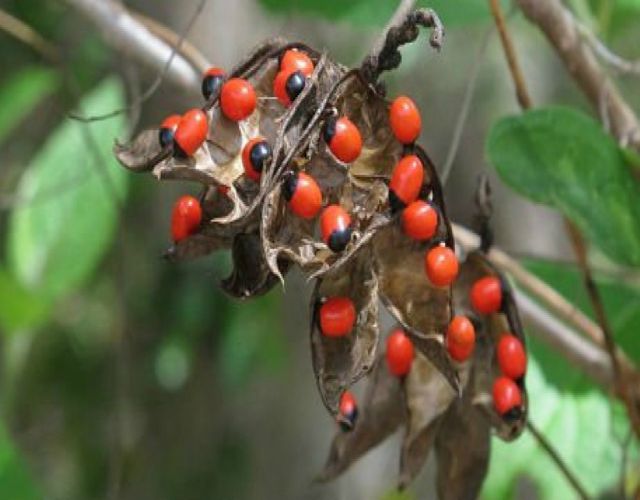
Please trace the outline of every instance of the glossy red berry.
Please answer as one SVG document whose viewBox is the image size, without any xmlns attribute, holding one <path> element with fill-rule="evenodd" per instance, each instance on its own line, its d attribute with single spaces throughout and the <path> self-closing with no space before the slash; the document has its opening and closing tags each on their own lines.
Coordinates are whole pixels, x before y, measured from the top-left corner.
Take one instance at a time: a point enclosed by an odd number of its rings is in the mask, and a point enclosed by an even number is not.
<svg viewBox="0 0 640 500">
<path fill-rule="evenodd" d="M 438 224 L 438 215 L 436 210 L 428 203 L 422 200 L 416 200 L 408 205 L 402 212 L 402 225 L 404 233 L 408 236 L 416 240 L 421 241 L 427 240 L 431 238 L 435 235 Z"/>
<path fill-rule="evenodd" d="M 450 285 L 455 279 L 458 273 L 458 260 L 453 250 L 445 246 L 438 246 L 431 249 L 426 253 L 425 262 L 425 270 L 428 278 L 433 285 L 442 287 Z"/>
<path fill-rule="evenodd" d="M 522 395 L 520 389 L 514 381 L 507 377 L 499 377 L 494 381 L 493 390 L 493 396 L 494 406 L 499 415 L 508 418 L 512 416 L 516 417 L 520 414 L 522 402 Z"/>
<path fill-rule="evenodd" d="M 174 135 L 174 145 L 177 146 L 175 152 L 180 156 L 192 156 L 205 141 L 208 133 L 208 122 L 206 114 L 200 109 L 196 108 L 188 111 L 181 118 Z"/>
<path fill-rule="evenodd" d="M 263 137 L 257 137 L 250 140 L 244 147 L 242 151 L 242 161 L 245 173 L 249 178 L 257 182 L 259 181 L 264 167 L 271 156 L 272 152 L 270 145 Z"/>
<path fill-rule="evenodd" d="M 471 321 L 465 316 L 454 316 L 448 327 L 446 338 L 447 349 L 452 359 L 458 362 L 464 362 L 472 355 L 475 345 L 475 329 Z"/>
<path fill-rule="evenodd" d="M 274 94 L 282 105 L 288 106 L 293 102 L 302 91 L 306 83 L 306 78 L 302 72 L 289 70 L 281 70 L 276 76 L 274 80 Z"/>
<path fill-rule="evenodd" d="M 164 148 L 169 145 L 173 142 L 175 132 L 181 119 L 180 115 L 175 114 L 168 117 L 163 121 L 159 130 L 159 140 L 160 146 Z"/>
<path fill-rule="evenodd" d="M 410 144 L 416 141 L 420 134 L 421 128 L 421 119 L 419 111 L 414 102 L 409 98 L 405 96 L 399 96 L 392 103 L 389 114 L 391 127 L 394 134 L 398 141 L 404 144 Z"/>
<path fill-rule="evenodd" d="M 356 160 L 361 153 L 362 145 L 362 137 L 357 127 L 345 116 L 338 118 L 332 117 L 326 122 L 323 133 L 325 141 L 328 145 L 330 150 L 337 159 L 345 163 L 350 163 Z"/>
<path fill-rule="evenodd" d="M 504 334 L 500 339 L 498 343 L 496 352 L 497 356 L 498 364 L 502 373 L 506 376 L 514 380 L 518 380 L 523 377 L 526 371 L 527 359 L 526 353 L 523 344 L 516 336 L 509 334 Z"/>
<path fill-rule="evenodd" d="M 283 195 L 287 201 L 291 211 L 298 216 L 307 219 L 315 217 L 321 208 L 322 204 L 322 194 L 320 188 L 314 179 L 304 172 L 293 172 L 286 177 L 283 183 Z"/>
<path fill-rule="evenodd" d="M 203 96 L 207 100 L 213 96 L 217 95 L 226 77 L 226 75 L 223 69 L 218 67 L 210 67 L 205 73 L 203 77 L 201 88 Z"/>
<path fill-rule="evenodd" d="M 249 81 L 239 78 L 232 78 L 222 85 L 220 96 L 220 104 L 222 111 L 226 117 L 232 120 L 237 121 L 245 119 L 252 114 L 255 109 L 257 102 L 256 92 Z"/>
<path fill-rule="evenodd" d="M 385 354 L 388 368 L 391 373 L 396 376 L 403 376 L 409 373 L 414 356 L 414 349 L 413 344 L 408 336 L 403 331 L 398 329 L 392 332 L 387 339 L 386 344 L 386 352 Z"/>
<path fill-rule="evenodd" d="M 308 77 L 314 71 L 314 64 L 310 57 L 304 52 L 294 48 L 286 50 L 281 59 L 280 64 L 280 71 L 300 71 L 304 76 Z"/>
<path fill-rule="evenodd" d="M 502 302 L 502 287 L 500 279 L 494 276 L 486 276 L 476 281 L 473 285 L 470 291 L 470 298 L 472 306 L 479 314 L 490 314 L 498 312 L 501 308 Z"/>
<path fill-rule="evenodd" d="M 348 335 L 352 331 L 356 318 L 356 310 L 352 300 L 347 297 L 330 297 L 320 306 L 319 313 L 319 321 L 322 334 L 328 337 L 340 337 Z"/>
<path fill-rule="evenodd" d="M 176 243 L 195 233 L 200 225 L 202 216 L 202 209 L 199 201 L 192 196 L 186 195 L 178 199 L 173 208 L 171 225 L 172 237 Z"/>
<path fill-rule="evenodd" d="M 322 239 L 333 252 L 339 252 L 345 249 L 351 238 L 352 229 L 351 224 L 351 217 L 343 208 L 338 205 L 329 205 L 323 211 L 320 218 L 320 226 Z"/>
<path fill-rule="evenodd" d="M 403 208 L 417 199 L 421 191 L 424 179 L 424 168 L 422 163 L 416 155 L 410 155 L 402 157 L 399 162 L 395 165 L 389 185 L 389 201 L 391 208 L 394 212 Z"/>
<path fill-rule="evenodd" d="M 349 431 L 354 427 L 357 419 L 358 411 L 356 399 L 350 391 L 345 391 L 341 396 L 339 403 L 339 410 L 338 421 L 343 431 Z"/>
</svg>

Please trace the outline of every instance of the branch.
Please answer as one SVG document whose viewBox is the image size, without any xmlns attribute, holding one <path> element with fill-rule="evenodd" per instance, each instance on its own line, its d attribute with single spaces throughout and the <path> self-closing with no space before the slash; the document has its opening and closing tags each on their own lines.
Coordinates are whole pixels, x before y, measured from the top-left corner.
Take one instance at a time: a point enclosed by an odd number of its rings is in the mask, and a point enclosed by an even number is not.
<svg viewBox="0 0 640 500">
<path fill-rule="evenodd" d="M 522 109 L 528 109 L 532 107 L 532 101 L 525 83 L 524 77 L 518 62 L 512 40 L 506 26 L 505 19 L 500 5 L 499 0 L 490 0 L 489 4 L 497 27 L 510 72 L 515 86 L 517 100 Z"/>
<path fill-rule="evenodd" d="M 529 419 L 527 422 L 527 428 L 541 447 L 545 450 L 550 457 L 560 469 L 562 473 L 574 489 L 579 497 L 584 500 L 590 498 L 586 491 L 561 457 L 552 445 Z"/>
<path fill-rule="evenodd" d="M 127 12 L 123 6 L 111 0 L 65 0 L 72 6 L 80 12 L 99 28 L 107 42 L 114 48 L 160 72 L 164 70 L 167 61 L 174 55 L 171 65 L 166 70 L 166 78 L 176 86 L 192 93 L 198 92 L 200 84 L 201 75 L 179 54 L 174 54 L 174 49 L 154 35 L 142 24 Z"/>
<path fill-rule="evenodd" d="M 604 62 L 610 66 L 616 71 L 623 74 L 640 75 L 640 61 L 630 61 L 616 54 L 608 47 L 588 28 L 581 23 L 577 23 L 577 26 L 581 34 L 591 46 L 597 56 Z"/>
<path fill-rule="evenodd" d="M 59 55 L 57 49 L 47 40 L 32 28 L 22 21 L 13 16 L 0 8 L 0 31 L 4 31 L 18 40 L 31 47 L 44 58 L 50 61 L 58 61 Z"/>
<path fill-rule="evenodd" d="M 593 107 L 598 110 L 602 107 L 611 124 L 612 133 L 622 146 L 631 146 L 640 150 L 640 124 L 634 112 L 602 69 L 590 44 L 584 40 L 578 23 L 571 12 L 563 6 L 560 0 L 516 0 L 519 6 L 529 20 L 541 29 L 563 61 L 567 69 L 590 101 Z"/>
</svg>

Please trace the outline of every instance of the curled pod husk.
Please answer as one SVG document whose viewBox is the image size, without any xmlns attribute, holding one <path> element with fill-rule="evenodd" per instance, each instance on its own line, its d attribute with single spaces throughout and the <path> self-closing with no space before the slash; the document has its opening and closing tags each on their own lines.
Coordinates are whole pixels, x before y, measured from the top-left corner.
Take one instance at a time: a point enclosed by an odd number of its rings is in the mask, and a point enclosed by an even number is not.
<svg viewBox="0 0 640 500">
<path fill-rule="evenodd" d="M 408 415 L 406 429 L 401 451 L 399 487 L 403 488 L 411 482 L 422 467 L 440 430 L 443 415 L 458 396 L 444 376 L 426 357 L 418 352 L 413 361 L 411 369 L 404 382 L 405 400 L 407 405 Z"/>
<path fill-rule="evenodd" d="M 349 432 L 338 432 L 333 440 L 326 464 L 318 479 L 322 481 L 327 481 L 333 479 L 342 473 L 354 462 L 368 451 L 383 441 L 395 431 L 406 420 L 406 410 L 405 397 L 401 380 L 397 377 L 391 375 L 386 365 L 383 352 L 377 358 L 373 368 L 368 377 L 368 383 L 365 396 L 359 408 L 357 421 L 353 430 Z"/>
<path fill-rule="evenodd" d="M 370 370 L 374 363 L 378 342 L 379 331 L 378 318 L 378 281 L 370 262 L 369 251 L 363 251 L 340 270 L 328 273 L 317 281 L 311 301 L 311 343 L 313 367 L 319 391 L 323 401 L 330 413 L 337 415 L 340 395 Z M 355 307 L 356 319 L 355 324 L 351 332 L 341 337 L 328 337 L 322 333 L 318 316 L 323 301 L 332 297 L 345 297 L 350 299 Z"/>
<path fill-rule="evenodd" d="M 472 400 L 473 394 L 467 390 L 462 397 L 453 401 L 441 419 L 441 424 L 435 439 L 435 452 L 437 464 L 437 472 L 436 483 L 439 500 L 472 500 L 478 498 L 488 468 L 490 453 L 490 427 L 489 422 Z"/>
<path fill-rule="evenodd" d="M 466 390 L 472 394 L 473 403 L 486 417 L 498 436 L 504 440 L 512 440 L 520 435 L 525 426 L 528 412 L 528 398 L 524 378 L 518 381 L 522 394 L 522 405 L 517 411 L 502 417 L 497 413 L 493 405 L 492 390 L 494 380 L 501 375 L 496 356 L 496 346 L 501 336 L 507 332 L 517 337 L 526 348 L 524 332 L 514 299 L 511 287 L 505 277 L 491 264 L 483 253 L 475 251 L 468 254 L 465 260 L 461 265 L 459 277 L 455 284 L 454 293 L 456 314 L 464 314 L 472 319 L 476 327 L 476 345 L 471 364 L 472 375 Z M 502 303 L 500 311 L 486 315 L 478 315 L 471 307 L 469 295 L 474 282 L 486 276 L 494 276 L 500 280 L 502 291 Z"/>
</svg>

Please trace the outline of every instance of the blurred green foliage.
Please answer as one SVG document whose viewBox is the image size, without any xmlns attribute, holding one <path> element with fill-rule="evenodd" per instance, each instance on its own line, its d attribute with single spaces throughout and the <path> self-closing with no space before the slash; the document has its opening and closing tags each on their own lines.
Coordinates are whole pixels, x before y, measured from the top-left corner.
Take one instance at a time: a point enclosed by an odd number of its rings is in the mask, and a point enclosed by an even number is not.
<svg viewBox="0 0 640 500">
<path fill-rule="evenodd" d="M 623 153 L 612 138 L 602 130 L 600 124 L 581 112 L 567 108 L 540 108 L 516 116 L 503 118 L 494 125 L 488 137 L 487 146 L 488 157 L 506 184 L 533 201 L 555 207 L 575 223 L 586 237 L 613 259 L 623 264 L 640 266 L 640 189 L 634 179 Z"/>
<path fill-rule="evenodd" d="M 17 208 L 11 213 L 7 242 L 7 252 L 10 266 L 19 282 L 25 287 L 39 292 L 54 300 L 78 287 L 92 274 L 105 252 L 109 249 L 117 227 L 118 207 L 126 194 L 129 176 L 116 162 L 111 153 L 112 141 L 105 139 L 119 137 L 124 133 L 124 119 L 120 116 L 113 119 L 95 122 L 89 125 L 68 120 L 54 131 L 26 169 L 16 190 L 17 199 L 30 200 L 27 206 Z M 80 102 L 80 109 L 118 109 L 124 106 L 124 97 L 120 84 L 113 79 L 101 84 Z M 86 147 L 77 147 L 84 142 Z M 45 203 L 41 200 L 51 198 Z"/>
</svg>

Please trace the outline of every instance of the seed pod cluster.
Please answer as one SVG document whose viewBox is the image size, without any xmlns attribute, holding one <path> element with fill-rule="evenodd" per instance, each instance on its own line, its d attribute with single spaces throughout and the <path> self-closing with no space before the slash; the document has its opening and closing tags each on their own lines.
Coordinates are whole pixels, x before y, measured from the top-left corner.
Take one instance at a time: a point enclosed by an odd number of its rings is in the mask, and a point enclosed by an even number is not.
<svg viewBox="0 0 640 500">
<path fill-rule="evenodd" d="M 128 145 L 116 144 L 115 153 L 120 162 L 132 171 L 153 173 L 157 178 L 189 180 L 201 186 L 200 196 L 180 199 L 173 214 L 173 244 L 166 254 L 173 259 L 197 258 L 218 250 L 231 249 L 235 270 L 221 283 L 225 291 L 237 297 L 253 297 L 269 291 L 295 265 L 315 281 L 310 313 L 312 360 L 320 397 L 340 426 L 323 478 L 331 478 L 402 424 L 406 429 L 399 482 L 406 484 L 416 475 L 428 452 L 449 422 L 485 430 L 477 436 L 480 447 L 492 426 L 507 440 L 520 433 L 527 409 L 522 356 L 526 362 L 523 334 L 505 282 L 478 253 L 459 263 L 436 169 L 426 152 L 417 142 L 424 125 L 417 105 L 406 95 L 387 100 L 370 62 L 352 71 L 310 47 L 277 39 L 264 43 L 229 73 L 217 67 L 206 72 L 202 84 L 204 106 L 163 120 L 161 127 L 143 132 Z M 502 377 L 514 384 L 521 399 L 506 402 L 502 391 L 487 405 L 494 383 Z M 380 302 L 399 324 L 385 339 L 381 338 L 378 322 Z M 367 392 L 359 403 L 350 388 L 365 375 L 370 380 Z M 396 47 L 417 36 L 415 12 L 408 36 L 386 40 Z M 482 282 L 485 277 L 500 280 L 498 290 L 493 282 Z M 444 466 L 442 474 L 452 474 L 451 467 Z M 449 440 L 440 445 L 451 453 Z"/>
</svg>

